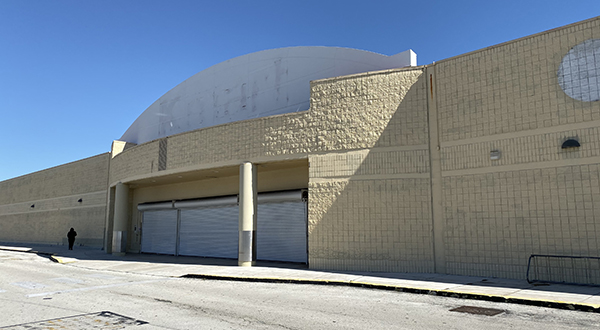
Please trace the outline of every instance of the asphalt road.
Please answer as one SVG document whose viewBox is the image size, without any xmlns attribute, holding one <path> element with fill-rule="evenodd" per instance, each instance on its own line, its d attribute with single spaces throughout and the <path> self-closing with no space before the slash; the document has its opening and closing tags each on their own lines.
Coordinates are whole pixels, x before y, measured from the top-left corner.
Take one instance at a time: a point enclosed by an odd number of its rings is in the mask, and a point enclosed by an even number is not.
<svg viewBox="0 0 600 330">
<path fill-rule="evenodd" d="M 34 254 L 0 251 L 0 329 L 260 329 L 512 329 L 600 329 L 600 314 L 470 300 L 347 287 L 270 283 L 259 283 L 185 279 L 86 269 L 56 263 Z M 472 306 L 499 310 L 500 314 L 491 316 L 449 311 L 460 306 Z"/>
</svg>

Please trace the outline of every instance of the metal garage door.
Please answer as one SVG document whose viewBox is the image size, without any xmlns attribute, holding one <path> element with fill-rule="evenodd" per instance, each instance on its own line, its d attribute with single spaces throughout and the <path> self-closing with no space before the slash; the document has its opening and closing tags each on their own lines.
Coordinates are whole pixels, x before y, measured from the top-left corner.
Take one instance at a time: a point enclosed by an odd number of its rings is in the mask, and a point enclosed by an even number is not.
<svg viewBox="0 0 600 330">
<path fill-rule="evenodd" d="M 238 255 L 239 223 L 239 209 L 236 196 L 216 198 L 137 205 L 138 209 L 143 212 L 142 235 L 142 252 L 237 259 Z M 265 193 L 258 195 L 256 244 L 257 244 L 257 260 L 298 262 L 307 263 L 307 214 L 306 203 L 302 198 L 302 191 L 291 191 L 289 192 Z"/>
<path fill-rule="evenodd" d="M 143 252 L 150 253 L 169 254 L 176 255 L 177 224 L 177 210 L 171 209 L 173 210 L 147 210 L 143 212 L 141 250 Z"/>
<path fill-rule="evenodd" d="M 238 234 L 239 208 L 237 205 L 237 197 L 220 198 L 177 202 L 174 206 L 180 210 L 179 255 L 225 258 L 237 259 L 238 255 Z"/>
<path fill-rule="evenodd" d="M 257 223 L 257 260 L 263 260 L 297 262 L 307 263 L 307 221 L 306 204 L 302 199 L 302 191 L 280 193 L 260 194 L 258 198 Z"/>
</svg>

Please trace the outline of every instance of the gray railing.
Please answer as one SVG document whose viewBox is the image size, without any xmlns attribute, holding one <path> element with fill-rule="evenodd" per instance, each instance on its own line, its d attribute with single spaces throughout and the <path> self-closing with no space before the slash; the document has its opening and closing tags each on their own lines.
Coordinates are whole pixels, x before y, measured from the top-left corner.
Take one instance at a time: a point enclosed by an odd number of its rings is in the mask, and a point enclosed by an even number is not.
<svg viewBox="0 0 600 330">
<path fill-rule="evenodd" d="M 527 271 L 527 281 L 530 283 L 540 282 L 545 283 L 556 283 L 582 285 L 600 285 L 600 257 L 577 256 L 541 255 L 533 254 L 529 257 Z"/>
</svg>

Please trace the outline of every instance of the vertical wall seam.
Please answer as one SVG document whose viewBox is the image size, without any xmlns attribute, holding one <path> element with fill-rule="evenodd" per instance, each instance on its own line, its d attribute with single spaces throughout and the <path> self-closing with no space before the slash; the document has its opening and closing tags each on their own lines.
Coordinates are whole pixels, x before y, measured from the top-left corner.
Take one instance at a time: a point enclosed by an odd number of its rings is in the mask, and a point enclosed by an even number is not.
<svg viewBox="0 0 600 330">
<path fill-rule="evenodd" d="M 439 273 L 445 273 L 446 271 L 444 232 L 444 222 L 442 204 L 442 187 L 441 164 L 441 156 L 439 132 L 440 132 L 437 110 L 436 85 L 435 68 L 435 64 L 426 67 L 427 83 L 428 86 L 427 109 L 429 132 L 429 149 L 430 171 L 431 214 L 432 236 L 434 268 L 434 272 Z"/>
</svg>

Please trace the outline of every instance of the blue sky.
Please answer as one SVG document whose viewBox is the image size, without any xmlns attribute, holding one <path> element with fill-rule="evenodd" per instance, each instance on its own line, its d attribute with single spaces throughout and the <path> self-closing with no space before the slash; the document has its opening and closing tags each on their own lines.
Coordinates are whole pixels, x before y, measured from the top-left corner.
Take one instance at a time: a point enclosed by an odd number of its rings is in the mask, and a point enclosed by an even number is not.
<svg viewBox="0 0 600 330">
<path fill-rule="evenodd" d="M 0 113 L 3 119 L 0 134 L 0 181 L 110 151 L 111 142 L 119 138 L 139 115 L 158 98 L 184 80 L 210 66 L 234 57 L 262 50 L 290 46 L 336 46 L 362 49 L 390 55 L 412 48 L 418 55 L 418 64 L 421 65 L 600 15 L 600 1 L 511 1 L 326 1 L 240 1 L 72 0 L 0 0 Z"/>
</svg>

